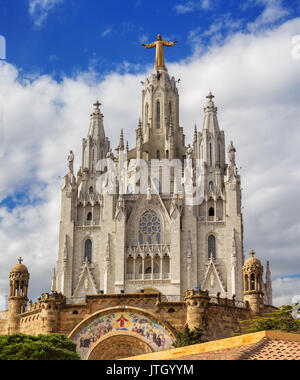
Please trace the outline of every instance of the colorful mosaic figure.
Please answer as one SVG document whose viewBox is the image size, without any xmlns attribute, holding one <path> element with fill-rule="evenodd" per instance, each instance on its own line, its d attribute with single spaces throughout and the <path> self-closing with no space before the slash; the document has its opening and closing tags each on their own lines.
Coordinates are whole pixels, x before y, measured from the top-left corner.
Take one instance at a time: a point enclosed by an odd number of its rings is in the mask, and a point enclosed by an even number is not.
<svg viewBox="0 0 300 380">
<path fill-rule="evenodd" d="M 120 329 L 124 329 L 125 327 L 125 322 L 129 322 L 129 320 L 125 318 L 123 314 L 122 314 L 120 318 L 116 320 L 118 321 L 117 322 L 121 323 L 120 324 Z"/>
<path fill-rule="evenodd" d="M 82 330 L 75 336 L 74 341 L 77 345 L 77 351 L 83 360 L 88 356 L 91 346 L 100 339 L 112 331 L 118 331 L 123 330 L 137 334 L 146 339 L 154 351 L 158 351 L 168 349 L 172 347 L 172 338 L 165 328 L 154 321 L 142 315 L 127 312 L 123 313 L 117 313 L 111 314 L 97 318 L 82 328 Z"/>
</svg>

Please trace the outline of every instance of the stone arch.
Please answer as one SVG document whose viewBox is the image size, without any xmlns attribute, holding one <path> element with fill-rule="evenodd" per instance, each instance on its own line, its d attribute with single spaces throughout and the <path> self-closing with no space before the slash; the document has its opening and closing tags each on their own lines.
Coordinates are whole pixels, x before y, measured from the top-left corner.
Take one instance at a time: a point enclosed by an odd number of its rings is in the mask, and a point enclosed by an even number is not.
<svg viewBox="0 0 300 380">
<path fill-rule="evenodd" d="M 138 335 L 140 334 L 123 332 L 119 333 L 112 332 L 101 338 L 93 344 L 88 355 L 87 360 L 116 360 L 133 356 L 141 355 L 147 353 L 152 353 L 153 351 L 150 345 L 145 338 Z"/>
<path fill-rule="evenodd" d="M 114 336 L 113 342 L 117 341 L 117 337 L 122 338 L 123 343 L 128 345 L 139 339 L 139 348 L 144 347 L 144 353 L 150 352 L 146 347 L 150 347 L 152 351 L 160 351 L 172 348 L 172 344 L 175 339 L 176 332 L 169 323 L 165 321 L 161 321 L 158 317 L 151 313 L 142 309 L 129 306 L 119 306 L 98 311 L 82 321 L 75 327 L 69 335 L 69 338 L 75 342 L 77 347 L 77 351 L 83 360 L 88 359 L 93 350 L 102 342 L 107 338 Z M 136 339 L 124 338 L 125 335 Z M 128 352 L 131 350 L 128 348 Z"/>
</svg>

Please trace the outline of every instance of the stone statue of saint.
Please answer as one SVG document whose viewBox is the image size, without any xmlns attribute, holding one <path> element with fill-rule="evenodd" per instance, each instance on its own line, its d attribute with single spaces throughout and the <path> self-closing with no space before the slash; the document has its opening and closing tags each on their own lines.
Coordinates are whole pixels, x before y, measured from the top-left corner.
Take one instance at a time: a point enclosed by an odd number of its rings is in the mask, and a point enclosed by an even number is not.
<svg viewBox="0 0 300 380">
<path fill-rule="evenodd" d="M 155 68 L 158 69 L 164 67 L 165 67 L 164 56 L 164 46 L 173 46 L 177 41 L 170 42 L 162 40 L 162 38 L 160 34 L 158 34 L 157 39 L 157 41 L 152 42 L 154 43 L 146 44 L 142 44 L 145 48 L 150 49 L 156 47 L 156 53 L 155 64 Z"/>
<path fill-rule="evenodd" d="M 106 156 L 106 158 L 113 160 L 114 160 L 114 155 L 111 148 L 110 148 Z"/>
<path fill-rule="evenodd" d="M 67 157 L 68 163 L 69 172 L 73 174 L 73 167 L 74 159 L 74 155 L 72 151 L 70 151 L 69 154 L 68 159 Z"/>
<path fill-rule="evenodd" d="M 192 159 L 193 149 L 189 143 L 187 150 L 186 149 L 187 157 L 188 159 Z"/>
<path fill-rule="evenodd" d="M 231 141 L 229 146 L 228 147 L 227 151 L 228 153 L 228 157 L 230 164 L 231 165 L 235 165 L 235 154 L 236 150 L 234 146 L 233 147 L 233 142 Z"/>
</svg>

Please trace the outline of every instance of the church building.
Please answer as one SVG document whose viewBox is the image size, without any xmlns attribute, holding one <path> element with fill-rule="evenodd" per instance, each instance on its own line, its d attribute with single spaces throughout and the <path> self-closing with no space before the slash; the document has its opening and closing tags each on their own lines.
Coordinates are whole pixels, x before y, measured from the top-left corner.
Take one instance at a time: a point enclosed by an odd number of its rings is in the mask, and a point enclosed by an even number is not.
<svg viewBox="0 0 300 380">
<path fill-rule="evenodd" d="M 71 150 L 68 157 L 68 169 L 61 191 L 61 213 L 57 270 L 53 271 L 51 292 L 42 295 L 36 304 L 27 301 L 29 273 L 21 260 L 12 270 L 10 277 L 9 311 L 0 314 L 0 333 L 10 334 L 18 331 L 30 334 L 57 332 L 66 334 L 78 344 L 78 351 L 83 359 L 113 359 L 170 348 L 178 330 L 188 323 L 190 328 L 202 327 L 208 339 L 222 338 L 240 330 L 239 321 L 272 309 L 272 289 L 270 268 L 268 263 L 264 282 L 262 265 L 251 250 L 251 258 L 244 261 L 241 180 L 237 167 L 233 142 L 226 144 L 224 132 L 220 129 L 214 97 L 211 92 L 207 96 L 201 132 L 195 128 L 192 144 L 186 145 L 184 130 L 180 124 L 178 80 L 170 76 L 164 61 L 164 47 L 173 46 L 176 42 L 166 42 L 159 35 L 156 42 L 143 46 L 156 49 L 155 69 L 143 83 L 141 118 L 137 124 L 135 146 L 130 148 L 125 142 L 123 128 L 120 132 L 119 146 L 113 151 L 106 133 L 100 101 L 95 103 L 86 137 L 82 141 L 81 164 L 76 175 L 74 169 L 74 155 Z"/>
</svg>

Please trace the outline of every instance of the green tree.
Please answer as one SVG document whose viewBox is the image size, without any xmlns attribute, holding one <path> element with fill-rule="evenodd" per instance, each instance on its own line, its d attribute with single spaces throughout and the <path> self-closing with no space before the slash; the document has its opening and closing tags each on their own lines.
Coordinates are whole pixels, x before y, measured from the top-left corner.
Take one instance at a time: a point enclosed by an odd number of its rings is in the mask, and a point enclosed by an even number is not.
<svg viewBox="0 0 300 380">
<path fill-rule="evenodd" d="M 243 328 L 242 326 L 243 333 L 252 333 L 267 330 L 279 330 L 285 332 L 300 333 L 300 320 L 293 318 L 292 313 L 294 306 L 288 305 L 284 305 L 275 310 L 269 313 L 263 314 L 262 316 L 258 316 L 250 320 L 242 321 Z"/>
<path fill-rule="evenodd" d="M 34 336 L 19 334 L 13 334 L 15 335 L 0 336 L 0 360 L 81 360 L 76 352 L 76 345 L 64 335 L 58 334 L 54 334 Z"/>
<path fill-rule="evenodd" d="M 179 347 L 183 347 L 196 344 L 206 342 L 203 338 L 203 330 L 200 328 L 195 328 L 194 330 L 190 330 L 189 326 L 186 324 L 183 330 L 184 331 L 181 331 L 177 332 L 175 341 L 172 345 L 177 348 Z"/>
</svg>

